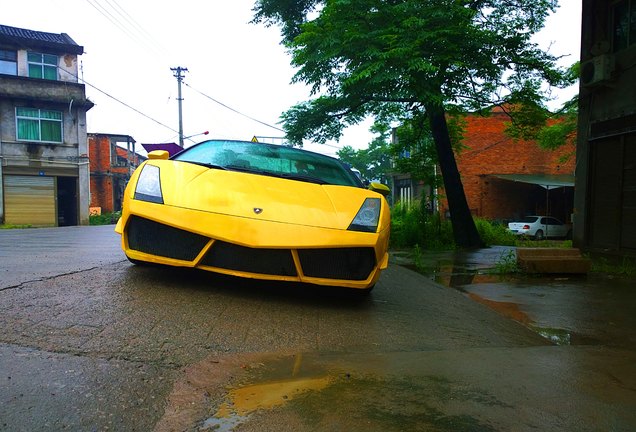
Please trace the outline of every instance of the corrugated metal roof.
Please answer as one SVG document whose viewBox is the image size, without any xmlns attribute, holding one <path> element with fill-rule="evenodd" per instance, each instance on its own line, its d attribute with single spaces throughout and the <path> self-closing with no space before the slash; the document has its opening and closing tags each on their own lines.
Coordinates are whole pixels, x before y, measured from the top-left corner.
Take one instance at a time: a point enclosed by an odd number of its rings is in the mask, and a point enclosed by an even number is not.
<svg viewBox="0 0 636 432">
<path fill-rule="evenodd" d="M 0 24 L 0 42 L 7 43 L 23 48 L 42 47 L 54 48 L 61 51 L 72 54 L 83 54 L 83 47 L 77 44 L 68 34 L 64 33 L 57 34 L 26 29 L 8 26 Z"/>
</svg>

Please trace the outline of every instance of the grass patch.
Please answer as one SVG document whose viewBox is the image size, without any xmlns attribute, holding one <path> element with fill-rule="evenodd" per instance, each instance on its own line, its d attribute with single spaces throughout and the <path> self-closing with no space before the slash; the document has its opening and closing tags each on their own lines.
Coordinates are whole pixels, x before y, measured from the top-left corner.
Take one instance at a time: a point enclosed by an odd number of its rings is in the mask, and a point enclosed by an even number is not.
<svg viewBox="0 0 636 432">
<path fill-rule="evenodd" d="M 0 224 L 0 229 L 19 229 L 32 228 L 32 225 L 28 224 Z"/>
<path fill-rule="evenodd" d="M 533 248 L 572 248 L 572 240 L 531 240 L 522 238 L 518 238 L 515 242 L 514 245 L 518 247 Z"/>
<path fill-rule="evenodd" d="M 517 263 L 516 250 L 509 250 L 502 253 L 500 257 L 495 264 L 494 268 L 490 272 L 490 273 L 502 275 L 508 274 L 519 273 L 519 268 Z"/>
<path fill-rule="evenodd" d="M 592 263 L 591 272 L 596 273 L 600 273 L 617 276 L 632 278 L 636 277 L 636 258 L 623 257 L 622 259 L 609 259 L 605 257 L 591 257 Z"/>
</svg>

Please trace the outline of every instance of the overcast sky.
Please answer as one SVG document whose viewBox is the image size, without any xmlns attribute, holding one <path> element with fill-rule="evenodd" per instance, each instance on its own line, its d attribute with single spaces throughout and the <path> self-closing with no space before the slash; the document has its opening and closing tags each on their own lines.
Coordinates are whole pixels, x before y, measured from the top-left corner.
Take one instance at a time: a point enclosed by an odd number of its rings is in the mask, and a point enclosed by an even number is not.
<svg viewBox="0 0 636 432">
<path fill-rule="evenodd" d="M 208 138 L 250 139 L 254 136 L 281 137 L 279 115 L 293 105 L 309 98 L 308 88 L 301 84 L 289 84 L 294 72 L 289 63 L 290 58 L 281 46 L 279 28 L 250 24 L 254 0 L 23 0 L 10 2 L 3 0 L 0 24 L 53 33 L 66 33 L 86 51 L 80 58 L 80 77 L 85 81 L 87 95 L 96 105 L 88 112 L 88 132 L 131 135 L 138 143 L 178 142 L 177 80 L 170 68 L 187 67 L 182 87 L 184 136 L 210 131 Z M 581 0 L 561 0 L 561 7 L 549 21 L 537 42 L 555 54 L 568 56 L 562 63 L 568 65 L 579 59 Z M 338 147 L 349 145 L 355 148 L 365 148 L 371 138 L 368 123 L 349 129 L 338 143 L 306 148 L 334 155 Z M 576 88 L 560 93 L 560 101 L 576 93 Z M 204 138 L 197 136 L 185 141 L 187 146 Z"/>
</svg>

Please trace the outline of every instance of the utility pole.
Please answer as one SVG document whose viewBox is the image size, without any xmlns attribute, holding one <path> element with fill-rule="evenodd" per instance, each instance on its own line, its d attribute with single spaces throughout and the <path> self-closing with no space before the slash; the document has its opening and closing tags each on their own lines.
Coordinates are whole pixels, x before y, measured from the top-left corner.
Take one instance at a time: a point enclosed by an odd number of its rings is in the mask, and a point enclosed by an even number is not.
<svg viewBox="0 0 636 432">
<path fill-rule="evenodd" d="M 176 77 L 178 82 L 178 103 L 179 125 L 179 146 L 183 148 L 184 146 L 183 124 L 182 113 L 182 102 L 183 98 L 182 97 L 181 84 L 183 80 L 184 76 L 182 73 L 189 72 L 187 68 L 178 67 L 174 68 L 170 68 L 173 73 L 174 77 Z"/>
</svg>

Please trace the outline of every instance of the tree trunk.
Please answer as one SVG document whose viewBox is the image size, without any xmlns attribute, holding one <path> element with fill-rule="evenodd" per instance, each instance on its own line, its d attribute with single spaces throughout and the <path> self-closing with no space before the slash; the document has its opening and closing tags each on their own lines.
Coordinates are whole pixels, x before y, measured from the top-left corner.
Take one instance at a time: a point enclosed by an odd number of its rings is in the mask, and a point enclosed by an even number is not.
<svg viewBox="0 0 636 432">
<path fill-rule="evenodd" d="M 430 126 L 437 152 L 450 212 L 454 238 L 457 247 L 464 248 L 477 248 L 484 247 L 469 209 L 452 147 L 444 108 L 438 105 L 426 106 Z"/>
</svg>

